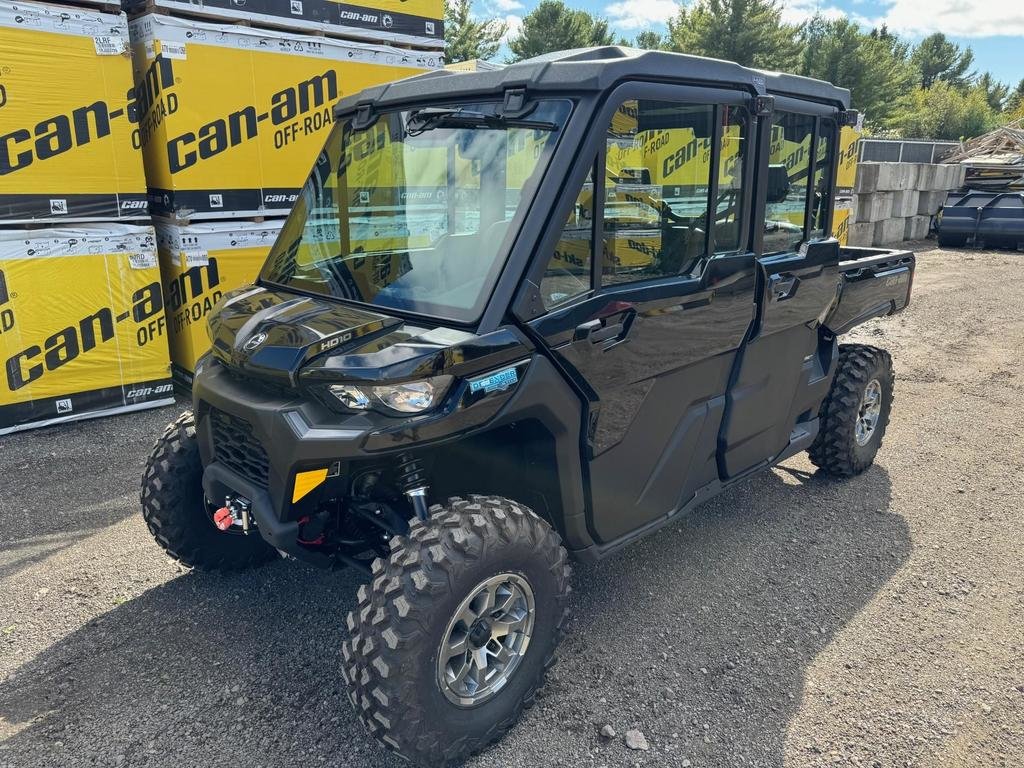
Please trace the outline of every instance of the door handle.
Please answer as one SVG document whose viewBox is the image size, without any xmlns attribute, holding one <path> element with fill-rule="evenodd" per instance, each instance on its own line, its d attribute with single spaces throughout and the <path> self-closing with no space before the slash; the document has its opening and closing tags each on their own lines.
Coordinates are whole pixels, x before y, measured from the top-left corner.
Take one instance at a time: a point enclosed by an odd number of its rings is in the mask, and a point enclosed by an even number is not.
<svg viewBox="0 0 1024 768">
<path fill-rule="evenodd" d="M 573 340 L 578 341 L 588 340 L 592 345 L 600 345 L 602 351 L 607 350 L 627 340 L 632 325 L 636 315 L 636 310 L 631 307 L 624 311 L 608 317 L 591 320 L 576 327 Z"/>
<path fill-rule="evenodd" d="M 596 344 L 601 343 L 620 336 L 625 330 L 625 324 L 621 322 L 618 323 L 606 325 L 591 332 L 588 337 L 591 343 Z"/>
<path fill-rule="evenodd" d="M 774 301 L 779 301 L 787 299 L 791 297 L 795 294 L 800 282 L 799 277 L 790 273 L 773 274 L 769 280 L 769 289 L 770 299 Z"/>
<path fill-rule="evenodd" d="M 574 332 L 573 339 L 575 341 L 581 341 L 590 338 L 593 332 L 602 328 L 602 323 L 600 319 L 594 319 L 577 326 Z"/>
</svg>

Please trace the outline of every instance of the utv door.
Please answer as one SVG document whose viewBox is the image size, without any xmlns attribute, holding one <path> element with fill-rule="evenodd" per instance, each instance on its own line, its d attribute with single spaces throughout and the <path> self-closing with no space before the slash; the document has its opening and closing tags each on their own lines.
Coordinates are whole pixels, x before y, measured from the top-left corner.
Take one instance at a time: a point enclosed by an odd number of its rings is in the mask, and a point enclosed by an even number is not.
<svg viewBox="0 0 1024 768">
<path fill-rule="evenodd" d="M 773 118 L 764 121 L 759 132 L 758 191 L 763 203 L 763 232 L 756 233 L 758 256 L 758 317 L 747 344 L 742 351 L 736 378 L 729 391 L 723 435 L 722 473 L 725 480 L 779 456 L 791 444 L 805 443 L 813 431 L 819 403 L 828 387 L 834 341 L 819 334 L 820 321 L 836 299 L 840 285 L 838 241 L 827 237 L 831 227 L 831 194 L 837 133 L 832 111 L 779 98 Z"/>
<path fill-rule="evenodd" d="M 596 161 L 584 180 L 582 164 L 548 240 L 546 266 L 535 274 L 545 313 L 531 323 L 588 403 L 584 452 L 588 473 L 591 534 L 601 543 L 613 541 L 679 509 L 703 486 L 718 484 L 716 448 L 725 402 L 724 396 L 738 349 L 753 318 L 755 274 L 754 255 L 748 251 L 744 212 L 749 204 L 747 157 L 749 119 L 742 96 L 728 91 L 664 86 L 624 86 L 610 100 L 596 138 Z"/>
</svg>

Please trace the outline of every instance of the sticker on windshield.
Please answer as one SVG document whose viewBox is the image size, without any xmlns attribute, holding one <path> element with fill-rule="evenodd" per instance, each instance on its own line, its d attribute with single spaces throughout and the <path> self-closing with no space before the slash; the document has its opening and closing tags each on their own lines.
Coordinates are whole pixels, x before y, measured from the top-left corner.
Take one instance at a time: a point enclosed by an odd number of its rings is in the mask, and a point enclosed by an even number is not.
<svg viewBox="0 0 1024 768">
<path fill-rule="evenodd" d="M 475 379 L 469 381 L 470 393 L 482 392 L 487 393 L 506 390 L 518 383 L 518 375 L 515 367 L 510 367 L 481 378 Z"/>
</svg>

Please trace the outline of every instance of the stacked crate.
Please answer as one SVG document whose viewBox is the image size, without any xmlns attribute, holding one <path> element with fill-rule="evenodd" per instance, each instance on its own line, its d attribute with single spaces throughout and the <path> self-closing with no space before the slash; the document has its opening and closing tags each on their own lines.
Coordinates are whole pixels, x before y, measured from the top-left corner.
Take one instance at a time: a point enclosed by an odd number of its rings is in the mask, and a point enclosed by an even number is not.
<svg viewBox="0 0 1024 768">
<path fill-rule="evenodd" d="M 171 402 L 162 296 L 153 228 L 149 225 L 126 16 L 94 8 L 0 0 L 0 354 L 4 358 L 0 391 L 0 433 Z"/>
<path fill-rule="evenodd" d="M 389 9 L 388 23 L 373 29 L 348 22 L 351 6 L 324 0 L 236 4 L 225 0 L 197 4 L 168 0 L 152 0 L 144 7 L 129 2 L 131 10 L 146 10 L 129 22 L 136 84 L 139 128 L 151 209 L 155 217 L 165 291 L 168 295 L 168 323 L 174 380 L 190 386 L 197 358 L 208 349 L 206 318 L 220 294 L 253 280 L 330 130 L 333 106 L 341 97 L 379 83 L 415 75 L 441 66 L 441 2 L 418 0 L 389 3 L 407 8 L 404 15 Z M 395 47 L 399 43 L 419 43 L 419 49 Z"/>
</svg>

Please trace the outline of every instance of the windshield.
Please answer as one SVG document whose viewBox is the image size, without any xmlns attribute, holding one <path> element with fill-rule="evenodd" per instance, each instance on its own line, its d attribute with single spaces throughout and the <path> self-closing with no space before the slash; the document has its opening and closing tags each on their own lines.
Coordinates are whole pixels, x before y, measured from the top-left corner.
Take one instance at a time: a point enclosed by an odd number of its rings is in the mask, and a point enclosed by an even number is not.
<svg viewBox="0 0 1024 768">
<path fill-rule="evenodd" d="M 264 265 L 260 278 L 265 282 L 345 300 L 467 322 L 477 319 L 505 260 L 511 237 L 509 224 L 520 207 L 530 200 L 571 108 L 569 101 L 541 101 L 521 119 L 500 116 L 500 103 L 464 104 L 382 114 L 371 127 L 354 131 L 349 120 L 336 124 Z"/>
</svg>

